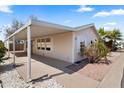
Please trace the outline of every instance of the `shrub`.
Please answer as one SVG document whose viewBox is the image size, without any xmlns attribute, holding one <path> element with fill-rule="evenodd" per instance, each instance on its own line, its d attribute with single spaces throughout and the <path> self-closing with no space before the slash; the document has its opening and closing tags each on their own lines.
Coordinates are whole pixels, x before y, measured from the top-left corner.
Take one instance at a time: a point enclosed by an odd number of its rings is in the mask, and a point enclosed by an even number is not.
<svg viewBox="0 0 124 93">
<path fill-rule="evenodd" d="M 5 49 L 4 44 L 1 40 L 0 43 L 0 63 L 3 62 L 2 59 L 5 55 L 6 47 Z"/>
<path fill-rule="evenodd" d="M 100 59 L 104 57 L 105 60 L 107 60 L 107 56 L 106 58 L 108 51 L 108 50 L 104 43 L 101 41 L 96 41 L 92 43 L 89 47 L 85 48 L 85 53 L 84 54 L 88 57 L 90 62 L 92 63 L 97 62 L 100 60 L 102 60 Z"/>
</svg>

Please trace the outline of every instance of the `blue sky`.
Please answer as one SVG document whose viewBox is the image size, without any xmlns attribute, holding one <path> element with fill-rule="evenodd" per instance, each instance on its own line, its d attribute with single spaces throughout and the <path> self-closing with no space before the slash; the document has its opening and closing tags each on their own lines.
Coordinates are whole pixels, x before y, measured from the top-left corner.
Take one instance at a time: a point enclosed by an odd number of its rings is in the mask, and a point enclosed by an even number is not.
<svg viewBox="0 0 124 93">
<path fill-rule="evenodd" d="M 95 23 L 96 28 L 103 27 L 108 30 L 111 29 L 115 28 L 119 28 L 120 30 L 123 34 L 124 36 L 124 6 L 118 5 L 103 5 L 93 5 L 87 6 L 67 5 L 60 5 L 55 6 L 51 5 L 52 6 L 48 6 L 42 5 L 44 6 L 31 5 L 33 6 L 25 5 L 18 5 L 14 6 L 0 6 L 0 27 L 1 29 L 3 25 L 10 25 L 13 19 L 15 19 L 15 18 L 25 23 L 28 18 L 30 15 L 34 15 L 38 17 L 39 20 L 43 20 L 46 21 L 60 24 L 68 26 L 73 27 L 79 26 L 91 23 Z M 4 40 L 5 36 L 4 35 L 4 31 L 0 32 L 0 40 Z"/>
</svg>

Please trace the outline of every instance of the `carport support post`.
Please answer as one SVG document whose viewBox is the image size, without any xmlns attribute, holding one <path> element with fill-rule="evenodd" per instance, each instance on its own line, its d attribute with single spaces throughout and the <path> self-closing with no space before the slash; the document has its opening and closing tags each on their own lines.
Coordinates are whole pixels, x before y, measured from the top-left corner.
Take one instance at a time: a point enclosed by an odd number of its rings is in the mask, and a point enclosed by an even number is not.
<svg viewBox="0 0 124 93">
<path fill-rule="evenodd" d="M 13 36 L 13 62 L 15 66 L 15 36 Z"/>
<path fill-rule="evenodd" d="M 31 29 L 29 25 L 27 28 L 27 62 L 28 60 L 27 65 L 27 77 L 28 81 L 31 81 Z"/>
<path fill-rule="evenodd" d="M 24 52 L 28 51 L 26 49 L 26 39 L 24 42 Z"/>
</svg>

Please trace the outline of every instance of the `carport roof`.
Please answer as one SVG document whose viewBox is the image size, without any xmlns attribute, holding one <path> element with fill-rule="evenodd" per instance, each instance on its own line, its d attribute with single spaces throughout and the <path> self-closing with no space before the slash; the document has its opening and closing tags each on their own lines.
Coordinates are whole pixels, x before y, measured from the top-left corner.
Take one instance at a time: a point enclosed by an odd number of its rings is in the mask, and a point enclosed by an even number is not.
<svg viewBox="0 0 124 93">
<path fill-rule="evenodd" d="M 27 27 L 30 26 L 31 28 L 31 34 L 32 32 L 31 36 L 32 38 L 36 37 L 45 36 L 46 35 L 59 33 L 72 31 L 76 31 L 87 28 L 95 25 L 93 24 L 89 24 L 74 28 L 75 27 L 70 27 L 57 24 L 53 23 L 45 22 L 46 21 L 34 20 L 29 20 L 28 22 L 19 29 L 16 31 L 14 32 L 16 33 L 11 34 L 5 41 L 13 37 L 14 36 L 16 36 L 16 39 L 26 39 L 27 37 Z"/>
</svg>

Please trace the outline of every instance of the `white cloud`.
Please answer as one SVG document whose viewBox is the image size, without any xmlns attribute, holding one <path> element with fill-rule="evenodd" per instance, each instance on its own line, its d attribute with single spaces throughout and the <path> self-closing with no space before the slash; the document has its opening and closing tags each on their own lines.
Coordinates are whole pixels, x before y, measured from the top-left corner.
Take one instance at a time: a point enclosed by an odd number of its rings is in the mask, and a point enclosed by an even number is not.
<svg viewBox="0 0 124 93">
<path fill-rule="evenodd" d="M 93 17 L 99 17 L 97 16 L 102 17 L 109 16 L 111 14 L 108 12 L 103 11 L 101 12 L 96 13 Z"/>
<path fill-rule="evenodd" d="M 108 31 L 112 30 L 116 28 L 117 29 L 119 29 L 119 27 L 115 26 L 117 27 L 113 26 L 104 26 L 104 29 Z"/>
<path fill-rule="evenodd" d="M 88 6 L 83 5 L 81 6 L 80 7 L 80 8 L 75 11 L 79 12 L 89 12 L 94 10 L 95 9 Z"/>
<path fill-rule="evenodd" d="M 68 23 L 72 22 L 72 20 L 65 20 L 64 23 Z"/>
<path fill-rule="evenodd" d="M 108 30 L 113 30 L 114 28 L 118 28 L 118 26 L 116 22 L 108 22 L 104 24 L 101 26 L 105 28 L 103 29 L 110 31 Z"/>
<path fill-rule="evenodd" d="M 10 9 L 11 7 L 7 5 L 0 5 L 0 12 L 8 13 L 12 13 L 12 10 Z"/>
<path fill-rule="evenodd" d="M 104 29 L 108 31 L 111 30 L 115 29 L 113 27 L 105 26 Z"/>
<path fill-rule="evenodd" d="M 110 26 L 114 26 L 118 24 L 115 22 L 107 22 L 109 23 L 105 23 L 104 26 L 109 25 Z"/>
<path fill-rule="evenodd" d="M 114 9 L 116 10 L 112 10 L 110 13 L 113 15 L 124 15 L 124 9 Z"/>
<path fill-rule="evenodd" d="M 103 17 L 115 15 L 124 15 L 124 9 L 114 9 L 110 11 L 108 12 L 109 11 L 104 11 L 98 12 L 92 17 Z"/>
</svg>

